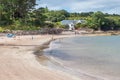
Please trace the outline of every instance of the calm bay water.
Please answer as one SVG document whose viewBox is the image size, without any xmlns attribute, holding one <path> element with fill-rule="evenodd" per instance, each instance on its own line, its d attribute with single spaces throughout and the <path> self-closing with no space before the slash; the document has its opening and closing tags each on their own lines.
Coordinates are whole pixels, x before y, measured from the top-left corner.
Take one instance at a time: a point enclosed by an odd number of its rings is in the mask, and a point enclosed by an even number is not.
<svg viewBox="0 0 120 80">
<path fill-rule="evenodd" d="M 54 58 L 54 60 L 58 61 L 65 68 L 62 70 L 66 70 L 68 73 L 70 69 L 70 72 L 85 80 L 120 80 L 120 36 L 100 36 L 96 37 L 79 37 L 67 38 L 54 41 L 50 44 L 50 48 L 47 50 L 46 51 L 46 55 L 48 55 Z"/>
</svg>

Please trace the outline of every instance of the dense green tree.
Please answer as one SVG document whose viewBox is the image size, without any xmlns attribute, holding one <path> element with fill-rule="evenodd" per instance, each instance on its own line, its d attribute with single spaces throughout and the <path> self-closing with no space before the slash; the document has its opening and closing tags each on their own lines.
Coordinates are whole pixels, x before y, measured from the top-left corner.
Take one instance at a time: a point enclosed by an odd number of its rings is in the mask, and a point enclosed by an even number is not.
<svg viewBox="0 0 120 80">
<path fill-rule="evenodd" d="M 69 13 L 65 10 L 58 10 L 54 11 L 52 10 L 46 13 L 48 18 L 47 19 L 48 21 L 57 22 L 61 21 L 67 18 L 68 16 L 69 18 Z"/>
<path fill-rule="evenodd" d="M 47 16 L 45 15 L 46 11 L 45 8 L 40 8 L 38 9 L 33 11 L 34 15 L 33 18 L 34 16 L 34 25 L 41 26 L 39 25 L 44 25 L 44 21 L 46 20 Z"/>
<path fill-rule="evenodd" d="M 92 22 L 97 28 L 97 29 L 101 30 L 101 27 L 104 22 L 104 20 L 105 18 L 103 13 L 99 11 L 97 13 L 96 11 L 93 15 L 92 13 Z"/>
<path fill-rule="evenodd" d="M 104 17 L 109 15 L 110 17 L 110 15 L 105 13 L 105 14 L 99 11 L 97 12 L 95 12 L 95 13 L 91 15 L 92 19 L 87 21 L 87 25 L 91 28 L 95 29 L 96 30 L 114 30 L 119 29 L 120 23 L 119 25 L 119 21 L 115 21 L 114 19 L 105 18 L 107 17 Z"/>
<path fill-rule="evenodd" d="M 14 19 L 15 17 L 15 19 L 18 18 L 25 18 L 25 17 L 27 14 L 36 4 L 35 5 L 36 0 L 0 0 L 0 12 L 1 10 L 0 15 L 3 16 L 2 22 L 3 21 L 8 21 L 9 24 L 9 21 Z"/>
</svg>

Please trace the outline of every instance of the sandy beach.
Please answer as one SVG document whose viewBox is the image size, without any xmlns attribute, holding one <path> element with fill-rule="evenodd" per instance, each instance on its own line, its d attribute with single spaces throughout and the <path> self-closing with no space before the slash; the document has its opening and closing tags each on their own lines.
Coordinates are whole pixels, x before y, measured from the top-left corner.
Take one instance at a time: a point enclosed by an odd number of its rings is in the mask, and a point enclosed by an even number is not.
<svg viewBox="0 0 120 80">
<path fill-rule="evenodd" d="M 0 80 L 81 80 L 77 78 L 61 71 L 57 70 L 52 70 L 47 67 L 44 66 L 40 64 L 38 60 L 36 59 L 36 55 L 33 54 L 36 48 L 51 40 L 52 38 L 57 39 L 57 38 L 70 37 L 75 36 L 73 35 L 53 35 L 55 36 L 51 35 L 29 35 L 25 36 L 17 36 L 14 38 L 8 38 L 5 36 L 0 37 L 0 70 Z"/>
<path fill-rule="evenodd" d="M 40 62 L 42 59 L 46 59 L 45 57 L 41 57 L 42 53 L 39 52 L 40 49 L 46 48 L 48 47 L 48 43 L 52 40 L 62 38 L 68 37 L 83 36 L 102 36 L 107 35 L 105 34 L 89 34 L 79 35 L 75 35 L 74 32 L 65 32 L 60 35 L 29 35 L 17 36 L 14 38 L 9 38 L 4 35 L 0 37 L 0 70 L 0 80 L 82 80 L 74 76 L 67 73 L 63 72 L 59 70 L 52 70 L 48 67 L 47 66 L 43 66 Z M 108 35 L 110 35 L 110 34 L 106 34 Z M 38 59 L 39 56 L 39 61 Z"/>
</svg>

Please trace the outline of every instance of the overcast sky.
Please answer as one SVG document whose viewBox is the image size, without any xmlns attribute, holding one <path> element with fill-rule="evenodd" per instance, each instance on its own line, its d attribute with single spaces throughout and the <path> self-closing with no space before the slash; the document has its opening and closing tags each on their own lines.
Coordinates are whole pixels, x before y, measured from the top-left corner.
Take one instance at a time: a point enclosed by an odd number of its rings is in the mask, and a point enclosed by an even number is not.
<svg viewBox="0 0 120 80">
<path fill-rule="evenodd" d="M 107 13 L 111 13 L 120 14 L 120 0 L 37 0 L 37 2 L 38 6 L 36 7 L 46 7 L 46 6 L 51 10 L 57 10 L 64 9 L 68 11 L 69 12 L 84 12 L 97 11 L 101 11 Z"/>
</svg>

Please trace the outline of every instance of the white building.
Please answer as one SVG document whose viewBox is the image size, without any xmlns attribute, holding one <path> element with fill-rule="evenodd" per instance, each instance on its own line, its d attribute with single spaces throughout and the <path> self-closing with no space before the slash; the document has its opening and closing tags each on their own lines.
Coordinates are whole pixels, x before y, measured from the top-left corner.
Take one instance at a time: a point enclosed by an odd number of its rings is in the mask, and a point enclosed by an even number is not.
<svg viewBox="0 0 120 80">
<path fill-rule="evenodd" d="M 85 23 L 87 21 L 83 20 L 64 20 L 60 22 L 62 23 L 60 24 L 64 25 L 68 25 L 70 27 L 67 29 L 71 30 L 74 30 L 75 29 L 74 25 L 78 23 Z"/>
<path fill-rule="evenodd" d="M 71 23 L 69 25 L 68 23 L 69 29 L 70 30 L 74 30 L 75 28 L 74 29 L 74 25 L 75 24 Z"/>
</svg>

